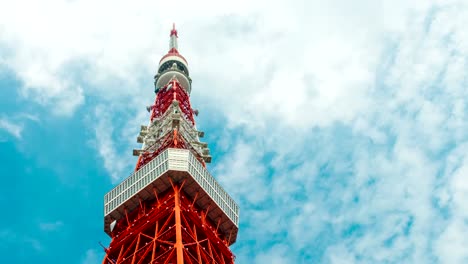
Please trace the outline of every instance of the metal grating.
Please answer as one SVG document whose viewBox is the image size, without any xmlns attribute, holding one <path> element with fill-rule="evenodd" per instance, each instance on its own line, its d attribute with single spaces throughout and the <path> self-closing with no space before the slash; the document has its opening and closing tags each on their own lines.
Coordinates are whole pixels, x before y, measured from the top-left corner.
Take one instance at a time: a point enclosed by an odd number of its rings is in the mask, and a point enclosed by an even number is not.
<svg viewBox="0 0 468 264">
<path fill-rule="evenodd" d="M 144 166 L 139 170 L 130 176 L 105 195 L 104 200 L 105 207 L 104 214 L 107 215 L 119 207 L 132 197 L 143 189 L 150 184 L 168 170 L 169 166 L 168 161 L 169 154 L 167 149 L 159 155 L 150 162 Z"/>
<path fill-rule="evenodd" d="M 222 210 L 235 225 L 238 226 L 239 216 L 239 206 L 235 202 L 221 186 L 216 180 L 200 163 L 195 157 L 191 154 L 189 158 L 189 166 L 188 171 L 192 176 L 195 180 L 204 190 L 211 198 Z"/>
<path fill-rule="evenodd" d="M 169 148 L 163 152 L 106 194 L 104 198 L 104 205 L 105 203 L 104 214 L 106 217 L 126 204 L 129 200 L 161 177 L 168 171 L 177 171 L 188 172 L 203 190 L 217 205 L 232 222 L 237 228 L 239 223 L 239 207 L 236 203 L 221 186 L 216 180 L 202 165 L 189 150 L 183 149 L 177 149 Z"/>
</svg>

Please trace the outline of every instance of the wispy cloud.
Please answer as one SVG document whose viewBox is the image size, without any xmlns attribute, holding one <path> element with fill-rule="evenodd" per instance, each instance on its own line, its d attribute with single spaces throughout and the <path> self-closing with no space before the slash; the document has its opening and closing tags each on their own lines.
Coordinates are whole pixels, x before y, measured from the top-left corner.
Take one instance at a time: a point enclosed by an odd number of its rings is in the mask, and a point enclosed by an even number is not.
<svg viewBox="0 0 468 264">
<path fill-rule="evenodd" d="M 59 229 L 63 226 L 63 222 L 61 221 L 57 221 L 53 222 L 43 222 L 39 224 L 40 229 L 43 231 L 55 231 Z"/>
<path fill-rule="evenodd" d="M 28 121 L 40 122 L 40 120 L 38 116 L 30 114 L 19 112 L 21 113 L 16 113 L 10 116 L 1 116 L 0 119 L 0 130 L 3 130 L 18 139 L 22 139 L 22 135 L 26 125 Z"/>
<path fill-rule="evenodd" d="M 5 118 L 0 118 L 0 129 L 4 130 L 18 139 L 21 139 L 21 134 L 23 130 L 23 125 L 21 124 L 14 123 L 11 121 Z"/>
<path fill-rule="evenodd" d="M 0 240 L 4 241 L 0 245 L 0 250 L 4 250 L 6 249 L 11 250 L 11 248 L 21 246 L 25 246 L 29 248 L 33 249 L 36 251 L 42 251 L 43 249 L 43 244 L 37 239 L 25 234 L 14 232 L 13 230 L 7 229 L 4 229 L 0 230 Z"/>
<path fill-rule="evenodd" d="M 80 263 L 83 264 L 93 264 L 98 263 L 102 261 L 102 254 L 98 254 L 95 250 L 91 249 L 90 249 L 86 251 L 86 252 Z"/>
<path fill-rule="evenodd" d="M 115 183 L 131 174 L 136 159 L 131 156 L 132 148 L 137 148 L 136 137 L 141 124 L 145 123 L 146 118 L 148 114 L 146 111 L 141 111 L 134 115 L 135 110 L 132 106 L 139 104 L 131 104 L 118 112 L 111 104 L 101 104 L 96 106 L 93 113 L 89 118 L 88 126 L 94 131 L 95 138 L 93 144 L 104 163 L 104 167 L 109 173 L 113 182 Z M 115 118 L 118 114 L 121 118 Z M 129 99 L 124 101 L 128 103 Z M 144 106 L 140 108 L 144 110 Z"/>
<path fill-rule="evenodd" d="M 127 155 L 122 154 L 117 151 L 113 137 L 114 131 L 114 127 L 113 123 L 109 114 L 109 109 L 106 109 L 103 105 L 96 108 L 94 115 L 97 117 L 97 121 L 94 125 L 94 129 L 96 138 L 97 149 L 104 162 L 104 166 L 109 173 L 111 177 L 114 182 L 125 176 L 122 175 L 126 175 L 129 173 L 124 173 L 124 168 L 128 167 L 128 162 Z"/>
</svg>

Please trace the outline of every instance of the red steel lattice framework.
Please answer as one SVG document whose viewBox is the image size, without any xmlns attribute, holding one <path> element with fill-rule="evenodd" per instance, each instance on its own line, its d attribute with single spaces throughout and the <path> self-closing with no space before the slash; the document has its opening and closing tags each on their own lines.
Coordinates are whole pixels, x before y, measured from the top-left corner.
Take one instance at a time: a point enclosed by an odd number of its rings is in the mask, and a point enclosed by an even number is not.
<svg viewBox="0 0 468 264">
<path fill-rule="evenodd" d="M 127 214 L 126 218 L 119 221 L 114 230 L 114 236 L 103 263 L 180 263 L 233 263 L 234 257 L 228 247 L 227 241 L 218 234 L 217 227 L 207 219 L 205 211 L 195 205 L 195 201 L 188 198 L 186 194 L 182 191 L 183 183 L 179 185 L 173 185 L 170 191 L 159 195 L 161 197 L 149 202 L 142 202 L 140 207 L 132 213 Z M 155 190 L 156 197 L 158 196 Z"/>
<path fill-rule="evenodd" d="M 219 205 L 227 200 L 230 208 L 237 208 L 236 204 L 226 196 L 222 199 L 214 197 L 203 184 L 196 184 L 189 174 L 181 174 L 170 169 L 157 180 L 144 184 L 130 186 L 131 181 L 144 182 L 137 177 L 144 177 L 139 171 L 146 171 L 147 164 L 154 160 L 164 151 L 171 148 L 188 150 L 203 167 L 211 160 L 206 144 L 199 141 L 200 132 L 195 129 L 194 111 L 191 107 L 189 95 L 191 89 L 186 60 L 177 51 L 177 32 L 174 26 L 170 33 L 171 41 L 169 53 L 161 60 L 155 82 L 157 92 L 154 105 L 148 107 L 150 114 L 150 125 L 143 126 L 138 141 L 143 144 L 142 150 L 134 150 L 134 154 L 139 155 L 134 175 L 125 180 L 105 196 L 105 229 L 112 239 L 109 247 L 105 249 L 106 255 L 102 264 L 131 264 L 156 263 L 167 264 L 198 263 L 223 264 L 234 263 L 235 257 L 228 247 L 235 241 L 237 234 L 237 222 L 229 220 L 234 216 L 227 216 Z M 168 187 L 162 187 L 164 181 Z M 217 182 L 210 185 L 216 186 Z"/>
</svg>

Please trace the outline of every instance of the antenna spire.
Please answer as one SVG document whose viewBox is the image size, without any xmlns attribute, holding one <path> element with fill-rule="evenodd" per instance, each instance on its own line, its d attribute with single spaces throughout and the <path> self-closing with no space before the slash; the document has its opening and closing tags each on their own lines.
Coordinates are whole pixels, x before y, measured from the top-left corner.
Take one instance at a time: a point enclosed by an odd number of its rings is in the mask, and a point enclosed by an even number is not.
<svg viewBox="0 0 468 264">
<path fill-rule="evenodd" d="M 173 27 L 170 33 L 170 48 L 169 46 L 170 52 L 173 49 L 177 50 L 178 49 L 178 45 L 177 41 L 178 35 L 177 31 L 175 27 L 175 23 L 173 23 Z"/>
</svg>

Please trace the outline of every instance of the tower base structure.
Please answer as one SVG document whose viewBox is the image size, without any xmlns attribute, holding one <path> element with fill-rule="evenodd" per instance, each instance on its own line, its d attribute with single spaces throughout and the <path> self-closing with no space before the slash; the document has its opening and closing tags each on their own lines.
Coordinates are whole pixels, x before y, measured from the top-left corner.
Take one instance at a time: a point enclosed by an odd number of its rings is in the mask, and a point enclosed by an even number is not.
<svg viewBox="0 0 468 264">
<path fill-rule="evenodd" d="M 189 150 L 169 148 L 114 188 L 105 198 L 106 204 L 105 230 L 112 238 L 110 245 L 107 249 L 103 264 L 149 264 L 179 264 L 188 263 L 233 264 L 235 257 L 228 247 L 235 242 L 237 234 L 237 211 L 231 209 L 233 203 L 214 179 Z M 234 221 L 230 219 L 228 215 L 233 215 Z"/>
<path fill-rule="evenodd" d="M 118 264 L 175 263 L 179 264 L 188 263 L 216 263 L 229 264 L 234 263 L 234 256 L 228 247 L 227 241 L 218 236 L 217 227 L 206 218 L 207 214 L 197 207 L 183 190 L 184 182 L 174 185 L 165 193 L 155 200 L 143 203 L 139 208 L 119 221 L 114 229 L 116 234 L 107 251 L 103 264 Z"/>
</svg>

